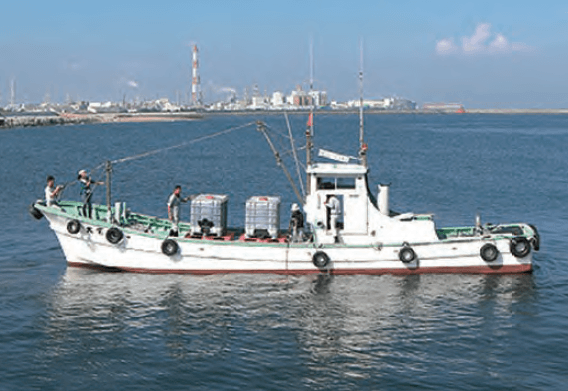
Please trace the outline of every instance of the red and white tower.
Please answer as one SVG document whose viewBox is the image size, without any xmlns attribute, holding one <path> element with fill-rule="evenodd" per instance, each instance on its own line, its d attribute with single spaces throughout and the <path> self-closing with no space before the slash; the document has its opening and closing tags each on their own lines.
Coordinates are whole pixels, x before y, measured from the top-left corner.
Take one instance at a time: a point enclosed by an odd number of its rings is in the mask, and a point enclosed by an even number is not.
<svg viewBox="0 0 568 391">
<path fill-rule="evenodd" d="M 198 49 L 196 45 L 193 45 L 192 58 L 192 104 L 195 106 L 201 106 L 202 103 L 201 100 L 200 79 L 198 70 L 199 66 L 198 57 Z"/>
</svg>

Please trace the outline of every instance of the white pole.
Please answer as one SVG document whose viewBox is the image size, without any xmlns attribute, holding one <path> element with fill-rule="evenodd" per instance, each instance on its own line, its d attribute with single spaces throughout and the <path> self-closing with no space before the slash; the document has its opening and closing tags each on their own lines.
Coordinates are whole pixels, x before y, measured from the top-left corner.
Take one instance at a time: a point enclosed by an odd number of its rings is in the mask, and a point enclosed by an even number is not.
<svg viewBox="0 0 568 391">
<path fill-rule="evenodd" d="M 363 105 L 363 41 L 361 38 L 360 45 L 360 69 L 359 73 L 360 89 L 359 115 L 360 122 L 359 127 L 360 154 L 361 163 L 366 167 L 367 166 L 367 162 L 366 147 L 364 141 L 364 128 Z"/>
</svg>

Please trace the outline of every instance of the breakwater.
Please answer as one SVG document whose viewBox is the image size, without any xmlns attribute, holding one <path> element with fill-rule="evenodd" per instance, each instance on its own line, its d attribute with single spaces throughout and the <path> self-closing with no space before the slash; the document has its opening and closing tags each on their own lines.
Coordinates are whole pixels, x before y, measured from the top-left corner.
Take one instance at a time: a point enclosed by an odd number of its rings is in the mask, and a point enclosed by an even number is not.
<svg viewBox="0 0 568 391">
<path fill-rule="evenodd" d="M 42 126 L 65 125 L 88 123 L 102 122 L 100 116 L 93 115 L 75 116 L 40 115 L 13 115 L 5 117 L 0 117 L 0 127 L 3 128 L 28 127 L 33 126 Z"/>
<path fill-rule="evenodd" d="M 202 113 L 140 113 L 84 114 L 40 114 L 38 115 L 27 113 L 19 115 L 0 116 L 0 128 L 6 129 L 10 128 L 43 126 L 66 125 L 71 125 L 93 123 L 126 122 L 160 122 L 183 121 L 199 119 L 203 118 Z"/>
</svg>

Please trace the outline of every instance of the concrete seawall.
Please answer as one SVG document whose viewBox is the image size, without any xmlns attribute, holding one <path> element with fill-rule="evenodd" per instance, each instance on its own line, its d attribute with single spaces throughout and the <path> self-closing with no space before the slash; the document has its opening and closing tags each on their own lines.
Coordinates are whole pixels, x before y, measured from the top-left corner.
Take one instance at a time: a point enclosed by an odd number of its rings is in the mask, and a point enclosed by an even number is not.
<svg viewBox="0 0 568 391">
<path fill-rule="evenodd" d="M 126 122 L 150 122 L 181 121 L 194 120 L 203 118 L 203 115 L 199 113 L 133 113 L 131 114 L 122 113 L 118 114 L 71 114 L 49 115 L 32 115 L 34 114 L 18 115 L 0 116 L 0 128 L 6 129 L 10 128 L 44 126 L 67 125 L 97 123 Z"/>
<path fill-rule="evenodd" d="M 480 109 L 474 108 L 472 109 L 467 109 L 462 113 L 458 113 L 454 111 L 442 110 L 399 110 L 367 109 L 364 110 L 365 115 L 399 115 L 403 114 L 424 115 L 441 115 L 439 114 L 452 115 L 483 114 L 508 114 L 513 115 L 520 114 L 524 115 L 529 114 L 568 114 L 568 109 Z M 285 110 L 241 110 L 237 111 L 210 111 L 206 112 L 206 116 L 231 116 L 254 115 L 262 116 L 269 115 L 283 115 Z M 340 109 L 336 110 L 316 110 L 315 115 L 350 115 L 348 114 L 359 115 L 358 109 Z M 291 110 L 285 112 L 289 115 L 303 115 L 307 116 L 310 110 Z"/>
<path fill-rule="evenodd" d="M 48 126 L 72 124 L 103 122 L 96 116 L 91 116 L 69 117 L 50 115 L 23 115 L 21 116 L 9 116 L 0 118 L 0 127 L 3 128 L 28 127 L 35 126 Z"/>
<path fill-rule="evenodd" d="M 466 113 L 475 114 L 568 114 L 568 109 L 477 109 L 466 109 Z"/>
</svg>

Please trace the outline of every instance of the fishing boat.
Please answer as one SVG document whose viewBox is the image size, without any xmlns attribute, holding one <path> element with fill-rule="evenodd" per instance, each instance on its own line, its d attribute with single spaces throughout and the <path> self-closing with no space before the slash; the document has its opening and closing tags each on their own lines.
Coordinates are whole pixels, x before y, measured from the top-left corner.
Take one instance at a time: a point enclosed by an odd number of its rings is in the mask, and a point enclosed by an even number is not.
<svg viewBox="0 0 568 391">
<path fill-rule="evenodd" d="M 388 274 L 467 273 L 502 274 L 532 272 L 533 252 L 539 250 L 540 238 L 535 226 L 524 223 L 502 224 L 482 224 L 479 216 L 473 226 L 438 228 L 431 214 L 395 213 L 389 207 L 389 185 L 378 185 L 376 197 L 368 183 L 367 145 L 364 141 L 362 111 L 360 119 L 360 146 L 357 157 L 344 156 L 330 151 L 320 150 L 318 160 L 312 156 L 313 112 L 309 117 L 306 138 L 305 188 L 301 191 L 295 186 L 287 169 L 283 167 L 305 215 L 305 231 L 301 233 L 279 229 L 279 197 L 257 197 L 249 210 L 247 205 L 247 225 L 241 228 L 227 228 L 226 195 L 203 194 L 191 201 L 191 221 L 179 223 L 177 232 L 171 221 L 130 211 L 123 203 L 113 203 L 110 198 L 112 163 L 107 161 L 107 205 L 94 205 L 91 218 L 82 214 L 83 203 L 74 201 L 61 201 L 55 206 L 47 206 L 44 201 L 36 201 L 30 207 L 30 213 L 38 219 L 45 216 L 58 239 L 69 265 L 129 272 L 211 274 L 219 273 L 334 274 Z M 266 138 L 280 166 L 282 161 L 267 133 L 265 123 L 257 122 L 256 127 Z M 335 198 L 341 205 L 338 215 L 331 216 L 329 198 Z"/>
<path fill-rule="evenodd" d="M 525 223 L 482 225 L 478 215 L 473 226 L 437 228 L 432 214 L 396 213 L 389 208 L 389 185 L 378 185 L 377 197 L 371 191 L 368 179 L 367 146 L 364 137 L 362 50 L 361 47 L 359 114 L 359 148 L 356 158 L 320 149 L 316 160 L 313 156 L 314 114 L 312 107 L 307 121 L 305 173 L 301 174 L 300 165 L 287 115 L 288 132 L 301 190 L 296 185 L 267 131 L 267 125 L 260 121 L 253 123 L 264 137 L 288 180 L 305 215 L 305 230 L 299 230 L 298 220 L 288 231 L 280 229 L 280 197 L 252 196 L 247 203 L 245 228 L 227 228 L 227 196 L 214 194 L 202 194 L 191 201 L 191 221 L 174 225 L 171 221 L 130 211 L 123 203 L 111 203 L 111 182 L 112 162 L 106 161 L 106 205 L 94 205 L 91 217 L 83 215 L 83 203 L 62 200 L 57 206 L 48 206 L 41 200 L 30 205 L 30 212 L 37 220 L 45 216 L 58 239 L 69 265 L 131 272 L 211 274 L 222 273 L 331 274 L 382 274 L 471 273 L 499 274 L 532 272 L 533 252 L 539 250 L 540 238 L 536 227 Z M 183 143 L 189 144 L 250 125 L 245 124 Z M 313 75 L 310 75 L 310 90 L 313 90 Z M 128 157 L 115 162 L 125 161 L 134 157 Z M 148 156 L 156 150 L 138 156 Z"/>
</svg>

